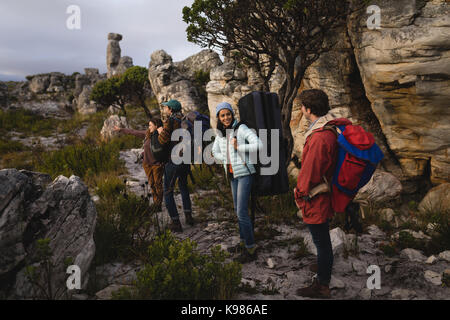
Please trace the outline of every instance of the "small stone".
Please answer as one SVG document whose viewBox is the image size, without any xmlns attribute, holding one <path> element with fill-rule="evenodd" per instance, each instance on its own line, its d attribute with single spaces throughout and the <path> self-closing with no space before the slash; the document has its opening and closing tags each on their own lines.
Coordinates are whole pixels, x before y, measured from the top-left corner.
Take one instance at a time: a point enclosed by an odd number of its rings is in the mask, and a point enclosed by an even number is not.
<svg viewBox="0 0 450 320">
<path fill-rule="evenodd" d="M 362 261 L 354 261 L 352 265 L 355 272 L 356 270 L 357 274 L 358 275 L 362 276 L 367 274 L 367 263 L 366 263 Z"/>
<path fill-rule="evenodd" d="M 219 225 L 218 223 L 209 223 L 207 227 L 203 230 L 207 232 L 212 232 L 218 229 Z"/>
<path fill-rule="evenodd" d="M 434 231 L 436 229 L 437 225 L 437 224 L 432 223 L 428 223 L 427 228 L 427 232 L 430 233 Z"/>
<path fill-rule="evenodd" d="M 431 264 L 429 265 L 436 263 L 437 259 L 434 255 L 430 256 L 425 262 L 427 264 Z"/>
<path fill-rule="evenodd" d="M 386 265 L 385 268 L 385 272 L 388 273 L 392 270 L 392 266 L 390 265 Z"/>
<path fill-rule="evenodd" d="M 442 284 L 442 276 L 439 274 L 435 272 L 430 270 L 426 270 L 424 274 L 425 279 L 429 282 L 435 285 L 439 285 L 438 286 Z"/>
<path fill-rule="evenodd" d="M 409 259 L 411 261 L 419 262 L 423 262 L 427 259 L 426 258 L 420 251 L 414 249 L 408 248 L 401 251 L 400 254 L 401 257 Z"/>
<path fill-rule="evenodd" d="M 273 269 L 275 266 L 275 264 L 272 258 L 268 258 L 267 260 L 267 264 L 269 269 Z"/>
<path fill-rule="evenodd" d="M 378 238 L 382 238 L 386 237 L 386 234 L 382 231 L 375 225 L 372 225 L 368 227 L 368 231 L 371 236 Z"/>
<path fill-rule="evenodd" d="M 329 288 L 332 289 L 341 289 L 345 288 L 345 283 L 341 280 L 337 278 L 332 275 L 331 278 L 329 285 Z"/>
<path fill-rule="evenodd" d="M 387 221 L 388 222 L 392 222 L 393 218 L 394 220 L 395 213 L 392 208 L 387 208 L 382 210 L 381 210 L 380 214 L 383 220 Z"/>
<path fill-rule="evenodd" d="M 252 288 L 255 288 L 256 286 L 256 284 L 254 280 L 251 280 L 243 278 L 241 280 L 241 285 L 245 286 L 246 285 Z"/>
<path fill-rule="evenodd" d="M 371 290 L 367 288 L 363 288 L 359 293 L 360 294 L 358 294 L 361 299 L 366 300 L 370 300 L 372 295 L 372 290 Z"/>
<path fill-rule="evenodd" d="M 439 258 L 442 260 L 447 260 L 445 261 L 450 262 L 450 250 L 445 250 L 447 251 L 444 251 L 439 254 Z"/>
<path fill-rule="evenodd" d="M 124 285 L 113 284 L 100 291 L 95 294 L 97 299 L 100 300 L 111 300 L 113 292 L 115 292 L 122 288 L 126 288 L 126 287 L 130 288 L 132 286 Z"/>
<path fill-rule="evenodd" d="M 88 300 L 89 298 L 87 294 L 73 294 L 72 296 L 72 300 Z"/>
<path fill-rule="evenodd" d="M 409 300 L 409 299 L 413 298 L 416 294 L 415 292 L 410 290 L 404 289 L 396 289 L 392 291 L 391 295 L 393 299 Z"/>
<path fill-rule="evenodd" d="M 431 237 L 427 235 L 426 235 L 421 231 L 417 232 L 412 230 L 406 229 L 395 233 L 392 237 L 394 239 L 399 239 L 400 233 L 401 232 L 409 233 L 413 238 L 420 240 L 431 240 Z"/>
</svg>

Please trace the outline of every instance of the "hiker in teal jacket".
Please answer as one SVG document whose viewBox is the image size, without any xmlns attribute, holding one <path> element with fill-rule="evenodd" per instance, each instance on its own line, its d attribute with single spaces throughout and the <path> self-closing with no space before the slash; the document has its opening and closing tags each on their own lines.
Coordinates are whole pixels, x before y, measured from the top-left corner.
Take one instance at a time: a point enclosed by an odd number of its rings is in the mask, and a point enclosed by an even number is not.
<svg viewBox="0 0 450 320">
<path fill-rule="evenodd" d="M 252 261 L 256 259 L 256 247 L 255 243 L 252 223 L 248 213 L 248 203 L 252 185 L 256 171 L 252 163 L 250 163 L 250 153 L 256 152 L 263 147 L 262 143 L 258 136 L 244 124 L 240 124 L 236 132 L 234 130 L 238 124 L 238 121 L 234 119 L 234 113 L 230 104 L 223 102 L 216 107 L 216 113 L 218 121 L 217 128 L 219 132 L 214 141 L 212 152 L 213 157 L 223 164 L 227 176 L 231 183 L 234 206 L 239 222 L 239 229 L 241 242 L 246 248 L 238 258 L 239 261 L 243 263 Z"/>
</svg>

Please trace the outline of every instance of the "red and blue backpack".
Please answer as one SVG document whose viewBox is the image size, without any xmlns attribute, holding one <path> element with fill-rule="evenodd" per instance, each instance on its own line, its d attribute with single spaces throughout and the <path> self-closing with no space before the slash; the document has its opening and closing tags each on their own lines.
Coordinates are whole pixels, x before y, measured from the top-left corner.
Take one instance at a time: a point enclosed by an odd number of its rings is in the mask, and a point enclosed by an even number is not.
<svg viewBox="0 0 450 320">
<path fill-rule="evenodd" d="M 359 189 L 368 183 L 374 172 L 378 164 L 384 157 L 383 153 L 376 143 L 372 134 L 364 130 L 361 126 L 349 124 L 345 125 L 325 126 L 336 132 L 337 136 L 338 150 L 336 167 L 333 176 L 331 185 L 333 200 L 333 204 L 335 212 L 344 212 L 347 205 L 356 195 Z"/>
</svg>

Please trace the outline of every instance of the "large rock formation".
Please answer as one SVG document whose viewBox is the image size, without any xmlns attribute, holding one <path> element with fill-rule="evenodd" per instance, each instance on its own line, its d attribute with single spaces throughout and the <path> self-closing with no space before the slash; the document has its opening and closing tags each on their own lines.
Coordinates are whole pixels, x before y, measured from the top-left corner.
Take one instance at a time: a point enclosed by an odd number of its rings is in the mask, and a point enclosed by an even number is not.
<svg viewBox="0 0 450 320">
<path fill-rule="evenodd" d="M 87 188 L 79 178 L 75 176 L 68 178 L 60 176 L 52 182 L 49 175 L 21 170 L 11 169 L 0 170 L 0 249 L 1 253 L 0 258 L 0 295 L 15 299 L 43 298 L 49 291 L 47 284 L 37 280 L 38 285 L 44 285 L 44 292 L 40 291 L 37 284 L 32 284 L 27 275 L 27 266 L 33 267 L 36 274 L 47 277 L 37 245 L 37 239 L 49 239 L 48 247 L 51 253 L 49 260 L 52 266 L 50 283 L 53 299 L 67 298 L 66 280 L 68 276 L 66 272 L 67 264 L 80 266 L 81 272 L 81 280 L 82 288 L 86 289 L 88 270 L 95 253 L 95 247 L 93 236 L 96 220 L 96 209 L 89 195 Z"/>
<path fill-rule="evenodd" d="M 124 73 L 127 69 L 133 66 L 132 58 L 128 56 L 121 57 L 121 50 L 119 42 L 122 40 L 122 35 L 115 33 L 109 33 L 108 35 L 107 58 L 107 78 Z"/>
<path fill-rule="evenodd" d="M 104 74 L 100 75 L 98 68 L 85 68 L 85 74 L 77 74 L 75 78 L 75 87 L 73 95 L 75 96 L 73 103 L 75 110 L 82 114 L 91 114 L 97 112 L 97 106 L 94 101 L 90 100 L 90 95 L 92 91 L 93 86 L 99 81 L 103 80 L 107 77 Z"/>
<path fill-rule="evenodd" d="M 236 116 L 239 117 L 238 102 L 240 98 L 253 91 L 259 89 L 259 84 L 252 84 L 250 79 L 248 77 L 248 70 L 241 68 L 235 60 L 227 58 L 223 64 L 212 69 L 210 73 L 210 82 L 207 83 L 206 89 L 208 96 L 208 106 L 210 113 L 211 123 L 212 127 L 216 127 L 217 121 L 215 109 L 217 105 L 222 102 L 227 102 L 231 104 Z"/>
<path fill-rule="evenodd" d="M 395 153 L 405 174 L 410 177 L 418 177 L 430 170 L 431 181 L 435 183 L 450 181 L 450 159 L 448 155 L 450 148 L 449 104 L 450 94 L 450 4 L 443 0 L 427 1 L 403 0 L 395 1 L 381 0 L 370 2 L 381 7 L 381 30 L 368 30 L 366 26 L 367 15 L 364 10 L 356 12 L 350 17 L 348 29 L 367 97 L 378 120 L 391 150 Z"/>
<path fill-rule="evenodd" d="M 213 68 L 222 64 L 222 62 L 218 54 L 212 50 L 206 49 L 196 54 L 193 55 L 180 62 L 174 62 L 174 66 L 184 75 L 191 79 L 191 80 L 195 79 L 196 73 L 200 71 L 207 73 L 209 73 Z"/>
<path fill-rule="evenodd" d="M 395 3 L 385 0 L 373 2 L 382 9 L 381 30 L 368 30 L 366 23 L 368 15 L 364 10 L 352 13 L 347 24 L 336 29 L 328 40 L 333 44 L 332 50 L 323 54 L 307 69 L 299 91 L 312 88 L 320 88 L 327 93 L 333 113 L 350 119 L 372 133 L 385 156 L 381 164 L 382 169 L 395 175 L 401 182 L 405 193 L 415 192 L 422 183 L 430 178 L 433 183 L 450 182 L 450 168 L 448 154 L 450 142 L 450 135 L 448 103 L 450 95 L 449 22 L 450 5 L 444 0 L 426 1 L 404 0 Z M 259 80 L 251 70 L 242 71 L 248 76 L 236 76 L 234 67 L 225 63 L 211 72 L 211 82 L 207 85 L 209 109 L 213 113 L 218 102 L 227 101 L 237 108 L 237 102 L 247 89 L 258 90 Z M 308 124 L 302 116 L 297 98 L 293 106 L 290 126 L 294 139 L 294 155 L 301 159 L 304 137 Z M 279 69 L 270 80 L 270 91 L 278 92 L 284 73 Z M 299 170 L 292 163 L 289 168 L 291 175 L 296 176 Z"/>
<path fill-rule="evenodd" d="M 220 59 L 215 52 L 208 50 L 201 51 L 199 54 L 192 56 L 181 62 L 175 63 L 172 61 L 172 57 L 162 50 L 152 52 L 150 64 L 149 65 L 149 80 L 153 91 L 159 103 L 172 99 L 178 99 L 182 105 L 183 112 L 194 110 L 202 110 L 206 107 L 207 103 L 200 93 L 201 88 L 198 88 L 195 83 L 195 75 L 197 71 L 210 72 L 212 68 L 221 63 Z"/>
<path fill-rule="evenodd" d="M 91 113 L 96 111 L 95 105 L 89 100 L 90 90 L 95 83 L 106 78 L 106 74 L 99 74 L 99 70 L 95 68 L 85 68 L 85 74 L 75 73 L 71 75 L 66 75 L 56 72 L 26 76 L 28 81 L 24 82 L 19 82 L 14 85 L 10 83 L 6 88 L 5 96 L 8 98 L 3 104 L 0 102 L 0 106 L 5 109 L 14 108 L 24 108 L 45 116 L 63 118 L 67 118 L 71 116 L 71 111 L 75 110 L 81 113 Z M 80 97 L 81 92 L 85 93 Z M 0 90 L 0 100 L 2 95 Z"/>
</svg>

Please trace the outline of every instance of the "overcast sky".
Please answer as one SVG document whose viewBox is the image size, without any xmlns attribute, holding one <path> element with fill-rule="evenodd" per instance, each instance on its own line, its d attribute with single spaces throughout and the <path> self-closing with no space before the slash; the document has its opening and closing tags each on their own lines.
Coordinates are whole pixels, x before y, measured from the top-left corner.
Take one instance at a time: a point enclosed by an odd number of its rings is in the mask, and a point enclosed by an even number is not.
<svg viewBox="0 0 450 320">
<path fill-rule="evenodd" d="M 76 71 L 83 73 L 85 67 L 98 68 L 102 74 L 106 71 L 107 34 L 111 32 L 123 34 L 123 38 L 120 44 L 122 56 L 129 56 L 133 58 L 133 64 L 148 67 L 151 53 L 162 48 L 172 56 L 174 61 L 180 61 L 201 50 L 202 48 L 186 41 L 186 25 L 182 20 L 182 7 L 193 4 L 193 0 L 30 0 L 0 0 L 0 80 L 25 80 L 26 75 L 56 71 L 71 74 Z M 72 14 L 65 13 L 70 5 L 78 5 L 81 11 L 81 30 L 71 30 L 67 28 L 66 22 Z"/>
</svg>

